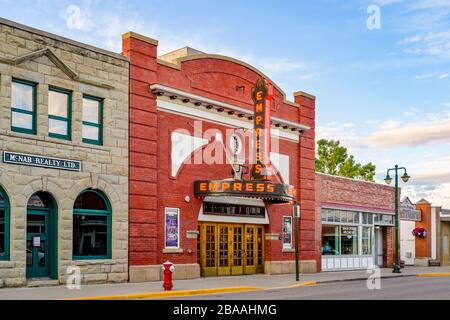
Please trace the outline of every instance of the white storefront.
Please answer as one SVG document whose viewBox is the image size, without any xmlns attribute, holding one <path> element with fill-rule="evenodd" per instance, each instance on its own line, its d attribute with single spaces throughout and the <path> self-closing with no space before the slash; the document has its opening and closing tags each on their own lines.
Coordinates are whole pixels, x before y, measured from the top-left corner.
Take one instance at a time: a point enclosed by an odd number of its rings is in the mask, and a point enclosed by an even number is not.
<svg viewBox="0 0 450 320">
<path fill-rule="evenodd" d="M 369 212 L 365 210 L 346 209 L 329 207 L 322 207 L 322 271 L 337 271 L 366 269 L 372 266 L 383 266 L 384 260 L 384 228 L 394 226 L 394 215 L 384 212 Z"/>
<path fill-rule="evenodd" d="M 400 244 L 401 248 L 400 252 L 401 260 L 405 262 L 405 265 L 409 265 L 411 266 L 415 264 L 416 244 L 416 239 L 414 235 L 413 236 L 413 231 L 416 227 L 416 222 L 422 220 L 420 210 L 416 210 L 416 207 L 407 196 L 401 203 L 400 218 Z"/>
</svg>

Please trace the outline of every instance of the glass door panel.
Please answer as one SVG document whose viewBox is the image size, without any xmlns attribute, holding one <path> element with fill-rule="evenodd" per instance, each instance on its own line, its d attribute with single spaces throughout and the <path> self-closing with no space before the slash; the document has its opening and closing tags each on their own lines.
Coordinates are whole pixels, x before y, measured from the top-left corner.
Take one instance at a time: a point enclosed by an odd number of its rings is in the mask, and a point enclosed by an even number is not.
<svg viewBox="0 0 450 320">
<path fill-rule="evenodd" d="M 245 228 L 246 232 L 246 237 L 245 241 L 246 245 L 246 251 L 245 255 L 246 259 L 245 268 L 245 274 L 255 274 L 256 272 L 256 265 L 255 252 L 256 254 L 255 245 L 255 227 L 250 226 L 246 226 Z"/>
<path fill-rule="evenodd" d="M 257 273 L 263 273 L 264 271 L 264 232 L 262 227 L 257 227 L 256 229 L 257 233 L 256 246 L 257 251 L 256 254 L 257 269 Z"/>
<path fill-rule="evenodd" d="M 234 226 L 233 229 L 233 261 L 232 274 L 235 275 L 242 275 L 244 270 L 243 251 L 243 226 Z"/>
<path fill-rule="evenodd" d="M 217 275 L 216 250 L 217 239 L 216 225 L 205 224 L 201 226 L 202 230 L 201 238 L 202 248 L 201 253 L 203 272 L 203 276 L 213 276 Z"/>
<path fill-rule="evenodd" d="M 48 239 L 49 223 L 49 213 L 44 211 L 29 211 L 27 217 L 27 241 L 26 252 L 27 276 L 28 278 L 49 277 L 49 267 L 48 258 L 49 252 L 47 243 Z"/>
<path fill-rule="evenodd" d="M 229 242 L 230 240 L 230 236 L 229 234 L 231 230 L 230 226 L 222 225 L 218 225 L 219 232 L 219 236 L 218 234 L 219 239 L 218 244 L 219 248 L 218 249 L 219 253 L 218 270 L 218 275 L 220 276 L 231 275 L 231 257 L 229 248 L 230 248 Z"/>
</svg>

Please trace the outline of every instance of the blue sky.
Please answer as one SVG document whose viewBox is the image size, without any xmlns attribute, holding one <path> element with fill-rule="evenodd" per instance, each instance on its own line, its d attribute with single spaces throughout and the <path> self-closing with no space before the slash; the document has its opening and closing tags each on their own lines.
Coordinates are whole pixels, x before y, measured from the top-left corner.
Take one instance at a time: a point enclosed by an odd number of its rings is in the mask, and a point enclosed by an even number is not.
<svg viewBox="0 0 450 320">
<path fill-rule="evenodd" d="M 205 52 L 228 55 L 245 61 L 259 68 L 277 82 L 291 98 L 294 91 L 302 90 L 317 95 L 318 137 L 340 139 L 361 162 L 373 161 L 377 166 L 379 182 L 386 169 L 397 163 L 407 166 L 413 179 L 403 191 L 415 200 L 425 197 L 435 205 L 450 206 L 450 0 L 384 0 L 246 1 L 168 0 L 126 1 L 90 0 L 79 1 L 19 0 L 0 0 L 2 17 L 114 51 L 120 51 L 121 33 L 132 30 L 160 40 L 160 54 L 185 46 L 190 46 Z M 369 16 L 366 9 L 371 5 L 378 5 L 381 11 L 381 30 L 368 30 L 366 23 Z"/>
</svg>

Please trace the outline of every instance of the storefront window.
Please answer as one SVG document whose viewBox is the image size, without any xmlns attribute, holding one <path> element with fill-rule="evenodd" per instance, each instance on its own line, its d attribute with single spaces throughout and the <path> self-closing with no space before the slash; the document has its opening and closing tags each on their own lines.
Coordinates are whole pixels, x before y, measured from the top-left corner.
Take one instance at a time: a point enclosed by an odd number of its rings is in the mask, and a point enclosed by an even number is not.
<svg viewBox="0 0 450 320">
<path fill-rule="evenodd" d="M 369 256 L 374 254 L 373 250 L 374 238 L 373 229 L 375 224 L 379 221 L 386 223 L 393 222 L 392 216 L 388 215 L 370 213 L 336 209 L 323 209 L 322 214 L 322 255 L 336 255 L 349 256 L 364 255 Z"/>
<path fill-rule="evenodd" d="M 339 246 L 340 241 L 339 240 L 339 227 L 335 226 L 326 226 L 324 225 L 322 229 L 322 255 L 340 255 Z"/>
<path fill-rule="evenodd" d="M 380 225 L 389 226 L 393 226 L 394 224 L 394 216 L 392 215 L 383 214 L 379 214 L 375 216 L 375 224 Z"/>
<path fill-rule="evenodd" d="M 75 202 L 74 207 L 73 230 L 73 255 L 75 260 L 94 259 L 111 259 L 111 211 L 109 203 L 106 198 L 100 192 L 93 190 L 87 190 L 80 195 Z"/>
<path fill-rule="evenodd" d="M 283 217 L 283 249 L 292 249 L 292 217 Z"/>
<path fill-rule="evenodd" d="M 341 237 L 342 255 L 358 255 L 358 229 L 357 227 L 353 227 L 341 226 Z"/>
<path fill-rule="evenodd" d="M 236 205 L 213 203 L 209 203 L 205 202 L 203 206 L 203 210 L 204 214 L 217 215 L 237 216 L 252 217 L 256 217 L 261 218 L 265 217 L 265 207 L 246 206 L 240 205 Z"/>
<path fill-rule="evenodd" d="M 362 230 L 362 254 L 365 255 L 371 255 L 373 254 L 372 245 L 372 230 L 374 230 L 370 227 L 363 227 Z"/>
</svg>

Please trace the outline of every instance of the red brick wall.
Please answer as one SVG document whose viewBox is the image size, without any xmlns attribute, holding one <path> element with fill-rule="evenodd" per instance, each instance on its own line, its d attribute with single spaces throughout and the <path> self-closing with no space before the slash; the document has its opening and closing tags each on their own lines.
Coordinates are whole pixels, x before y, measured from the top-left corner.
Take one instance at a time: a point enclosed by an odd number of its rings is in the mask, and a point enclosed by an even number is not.
<svg viewBox="0 0 450 320">
<path fill-rule="evenodd" d="M 328 175 L 317 174 L 317 203 L 320 205 L 327 204 L 332 204 L 359 207 L 381 211 L 387 211 L 393 213 L 395 210 L 395 195 L 394 188 L 390 186 L 343 178 L 330 176 Z"/>
<path fill-rule="evenodd" d="M 157 205 L 158 201 L 157 194 L 157 148 L 158 140 L 157 131 L 158 127 L 156 105 L 156 98 L 150 90 L 149 85 L 157 81 L 157 70 L 156 65 L 157 47 L 145 41 L 130 36 L 123 39 L 123 54 L 130 59 L 130 119 L 129 130 L 130 134 L 129 143 L 130 160 L 129 169 L 130 196 L 129 245 L 129 265 L 151 265 L 157 263 Z"/>
<path fill-rule="evenodd" d="M 168 259 L 176 263 L 195 263 L 197 259 L 197 239 L 187 239 L 186 232 L 197 230 L 197 219 L 202 202 L 194 197 L 193 190 L 194 181 L 205 179 L 222 179 L 231 178 L 231 167 L 227 165 L 184 165 L 175 179 L 170 176 L 171 132 L 181 128 L 189 130 L 193 134 L 193 119 L 156 110 L 156 98 L 150 91 L 150 85 L 156 83 L 231 104 L 249 110 L 253 110 L 251 90 L 255 82 L 261 75 L 251 68 L 236 62 L 220 58 L 206 58 L 183 61 L 180 69 L 157 63 L 157 46 L 132 36 L 123 40 L 123 53 L 131 59 L 130 107 L 130 265 L 145 265 L 160 264 Z M 316 213 L 314 209 L 315 189 L 314 161 L 315 145 L 315 100 L 310 97 L 297 96 L 296 101 L 301 107 L 287 103 L 282 92 L 275 89 L 275 105 L 272 111 L 273 116 L 293 122 L 311 126 L 312 130 L 303 137 L 300 143 L 284 141 L 280 145 L 280 153 L 290 155 L 290 181 L 298 190 L 298 200 L 302 208 L 302 216 L 300 228 L 301 260 L 316 260 L 320 265 L 320 221 L 316 221 Z M 164 244 L 164 211 L 166 207 L 175 207 L 181 209 L 180 247 L 185 250 L 183 254 L 163 254 Z M 282 234 L 282 215 L 292 215 L 292 205 L 267 205 L 270 223 L 265 232 Z M 294 260 L 293 253 L 282 253 L 282 240 L 277 241 L 266 241 L 266 261 Z M 203 129 L 213 128 L 221 130 L 225 138 L 225 127 L 203 121 Z M 183 200 L 187 195 L 192 200 L 188 203 Z"/>
<path fill-rule="evenodd" d="M 327 175 L 316 173 L 316 187 L 317 191 L 316 204 L 316 209 L 318 213 L 317 219 L 320 221 L 319 214 L 321 215 L 321 209 L 323 205 L 328 205 L 345 208 L 361 210 L 368 210 L 391 213 L 395 212 L 395 192 L 394 188 L 389 186 Z M 395 252 L 395 227 L 389 227 L 384 229 L 384 242 L 385 264 L 389 267 L 393 267 Z"/>
<path fill-rule="evenodd" d="M 316 191 L 315 158 L 315 98 L 301 94 L 296 94 L 295 102 L 300 105 L 299 114 L 299 119 L 301 123 L 311 127 L 311 130 L 304 134 L 300 141 L 300 164 L 298 180 L 300 187 L 298 197 L 298 201 L 301 208 L 300 230 L 301 240 L 301 260 L 316 260 L 319 270 L 321 269 L 321 228 L 320 217 L 317 212 L 315 207 Z"/>
</svg>

